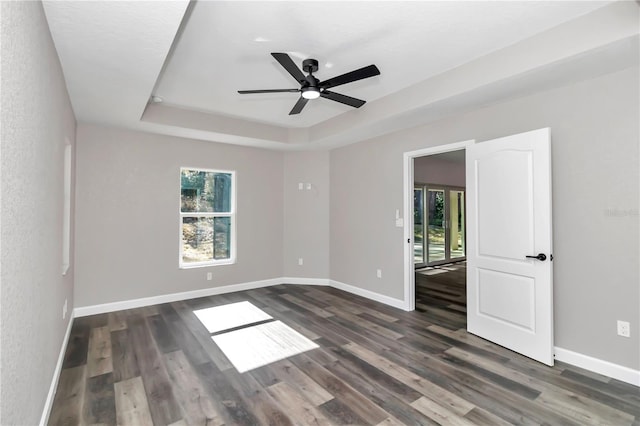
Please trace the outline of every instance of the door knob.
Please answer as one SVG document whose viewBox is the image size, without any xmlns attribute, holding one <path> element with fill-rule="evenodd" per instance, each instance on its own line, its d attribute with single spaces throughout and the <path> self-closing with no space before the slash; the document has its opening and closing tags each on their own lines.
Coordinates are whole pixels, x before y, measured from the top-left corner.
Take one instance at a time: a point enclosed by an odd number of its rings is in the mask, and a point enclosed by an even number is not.
<svg viewBox="0 0 640 426">
<path fill-rule="evenodd" d="M 546 254 L 540 253 L 539 254 L 535 256 L 531 256 L 527 255 L 526 258 L 532 258 L 537 259 L 541 261 L 545 261 L 547 258 Z"/>
</svg>

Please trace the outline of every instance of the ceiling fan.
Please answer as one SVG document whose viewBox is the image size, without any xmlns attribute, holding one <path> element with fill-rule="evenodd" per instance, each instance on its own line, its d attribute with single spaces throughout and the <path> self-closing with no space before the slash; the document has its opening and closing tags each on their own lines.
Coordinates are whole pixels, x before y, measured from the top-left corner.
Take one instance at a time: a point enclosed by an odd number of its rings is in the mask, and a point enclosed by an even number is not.
<svg viewBox="0 0 640 426">
<path fill-rule="evenodd" d="M 238 90 L 239 94 L 273 93 L 284 92 L 296 93 L 300 92 L 301 96 L 289 113 L 289 115 L 299 114 L 310 99 L 314 99 L 321 97 L 345 104 L 359 109 L 366 101 L 330 91 L 328 89 L 341 85 L 375 76 L 381 73 L 375 65 L 371 65 L 322 81 L 319 80 L 312 74 L 318 70 L 318 61 L 315 59 L 304 59 L 302 69 L 309 75 L 305 76 L 303 73 L 295 64 L 288 54 L 284 53 L 270 53 L 300 85 L 300 89 L 276 89 L 254 90 Z"/>
</svg>

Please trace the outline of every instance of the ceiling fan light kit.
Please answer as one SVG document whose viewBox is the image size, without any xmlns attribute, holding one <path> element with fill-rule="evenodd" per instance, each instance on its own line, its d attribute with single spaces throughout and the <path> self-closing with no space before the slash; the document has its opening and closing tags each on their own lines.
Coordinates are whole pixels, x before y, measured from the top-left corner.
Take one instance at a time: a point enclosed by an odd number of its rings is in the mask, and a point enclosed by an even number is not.
<svg viewBox="0 0 640 426">
<path fill-rule="evenodd" d="M 309 75 L 305 75 L 295 64 L 288 54 L 284 53 L 270 53 L 281 65 L 300 85 L 300 89 L 273 89 L 251 90 L 239 90 L 238 94 L 276 93 L 287 92 L 287 93 L 300 92 L 300 97 L 288 115 L 299 114 L 309 100 L 321 97 L 357 108 L 361 107 L 366 101 L 326 90 L 334 87 L 375 76 L 381 73 L 375 65 L 370 65 L 332 78 L 324 81 L 320 81 L 312 74 L 318 70 L 318 61 L 314 59 L 304 59 L 302 69 Z"/>
<path fill-rule="evenodd" d="M 310 100 L 312 99 L 316 99 L 320 96 L 320 92 L 318 88 L 312 87 L 301 88 L 301 96 L 306 99 Z"/>
</svg>

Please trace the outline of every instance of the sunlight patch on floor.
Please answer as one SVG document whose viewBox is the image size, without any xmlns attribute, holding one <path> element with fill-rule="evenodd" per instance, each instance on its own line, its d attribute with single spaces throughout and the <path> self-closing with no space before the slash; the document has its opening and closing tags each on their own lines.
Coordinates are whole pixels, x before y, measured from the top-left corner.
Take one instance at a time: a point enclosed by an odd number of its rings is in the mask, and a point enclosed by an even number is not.
<svg viewBox="0 0 640 426">
<path fill-rule="evenodd" d="M 239 373 L 242 373 L 319 347 L 316 344 L 296 331 L 279 321 L 275 321 L 212 336 L 213 340 L 223 352 Z"/>
<path fill-rule="evenodd" d="M 271 316 L 247 301 L 240 302 L 192 311 L 212 335 L 212 339 L 238 371 L 242 373 L 319 347 L 314 342 L 297 332 L 280 321 L 275 321 Z"/>
<path fill-rule="evenodd" d="M 205 326 L 210 333 L 214 333 L 271 319 L 272 317 L 246 300 L 241 302 L 197 310 L 193 312 Z"/>
<path fill-rule="evenodd" d="M 442 269 L 430 269 L 432 270 L 419 271 L 417 272 L 423 275 L 435 275 L 444 273 L 449 272 L 449 271 Z"/>
<path fill-rule="evenodd" d="M 447 264 L 441 265 L 431 266 L 420 268 L 414 271 L 422 275 L 435 275 L 453 271 L 461 270 L 466 269 L 466 261 L 461 262 L 457 262 L 452 264 Z"/>
</svg>

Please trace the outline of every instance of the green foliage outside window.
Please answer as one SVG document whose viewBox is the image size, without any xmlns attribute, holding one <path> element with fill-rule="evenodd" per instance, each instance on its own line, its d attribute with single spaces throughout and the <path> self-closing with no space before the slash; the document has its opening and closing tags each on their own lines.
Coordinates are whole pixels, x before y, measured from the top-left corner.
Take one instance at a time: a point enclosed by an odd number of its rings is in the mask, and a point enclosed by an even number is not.
<svg viewBox="0 0 640 426">
<path fill-rule="evenodd" d="M 209 262 L 231 258 L 232 182 L 232 173 L 201 170 L 181 169 L 181 206 L 180 210 L 182 218 L 182 264 Z"/>
</svg>

